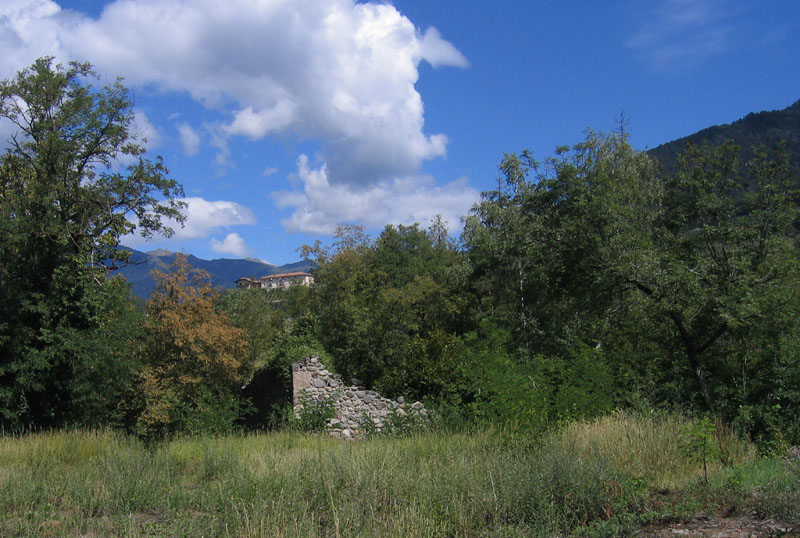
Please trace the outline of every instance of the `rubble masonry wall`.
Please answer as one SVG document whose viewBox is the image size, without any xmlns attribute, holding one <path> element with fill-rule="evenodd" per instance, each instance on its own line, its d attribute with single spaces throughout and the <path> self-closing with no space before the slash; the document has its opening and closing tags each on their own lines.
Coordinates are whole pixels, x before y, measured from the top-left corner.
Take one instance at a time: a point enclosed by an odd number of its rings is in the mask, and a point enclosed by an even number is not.
<svg viewBox="0 0 800 538">
<path fill-rule="evenodd" d="M 327 420 L 328 430 L 331 436 L 349 439 L 361 437 L 367 428 L 379 432 L 386 426 L 387 420 L 393 415 L 401 417 L 410 416 L 427 417 L 428 413 L 421 401 L 408 405 L 401 396 L 394 400 L 383 397 L 375 391 L 365 389 L 356 379 L 352 379 L 353 385 L 344 386 L 341 375 L 329 372 L 316 356 L 312 356 L 303 361 L 292 363 L 293 401 L 295 416 L 299 418 L 301 410 L 311 402 L 328 401 L 332 403 L 335 411 L 334 417 Z"/>
</svg>

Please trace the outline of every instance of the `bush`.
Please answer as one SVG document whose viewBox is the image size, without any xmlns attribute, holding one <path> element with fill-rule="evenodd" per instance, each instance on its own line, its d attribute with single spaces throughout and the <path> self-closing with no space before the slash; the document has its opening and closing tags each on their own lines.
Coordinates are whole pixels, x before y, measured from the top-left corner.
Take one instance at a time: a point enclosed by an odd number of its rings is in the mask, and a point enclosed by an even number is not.
<svg viewBox="0 0 800 538">
<path fill-rule="evenodd" d="M 506 351 L 509 333 L 489 323 L 485 323 L 480 338 L 476 332 L 466 336 L 467 361 L 472 371 L 474 399 L 467 406 L 472 416 L 479 422 L 491 424 L 513 432 L 525 434 L 540 433 L 571 420 L 596 417 L 610 412 L 613 408 L 618 390 L 603 351 L 580 343 L 565 357 L 536 355 L 524 362 Z"/>
<path fill-rule="evenodd" d="M 242 429 L 236 422 L 248 407 L 246 403 L 231 395 L 216 397 L 207 389 L 203 388 L 198 402 L 193 406 L 182 403 L 176 410 L 176 416 L 174 422 L 182 425 L 181 431 L 194 435 L 223 435 L 237 432 Z"/>
<path fill-rule="evenodd" d="M 327 427 L 327 421 L 335 416 L 335 408 L 333 402 L 329 400 L 314 400 L 309 397 L 301 396 L 300 407 L 296 415 L 294 413 L 290 414 L 290 419 L 289 428 L 298 431 L 316 433 L 321 433 L 325 431 Z"/>
</svg>

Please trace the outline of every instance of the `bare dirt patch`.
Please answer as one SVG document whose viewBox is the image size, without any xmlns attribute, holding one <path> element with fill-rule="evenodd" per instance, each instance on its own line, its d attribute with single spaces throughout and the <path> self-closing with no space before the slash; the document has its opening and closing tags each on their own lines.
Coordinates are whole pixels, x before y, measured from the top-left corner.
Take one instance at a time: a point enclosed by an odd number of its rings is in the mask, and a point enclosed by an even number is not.
<svg viewBox="0 0 800 538">
<path fill-rule="evenodd" d="M 679 537 L 730 538 L 766 538 L 789 537 L 800 537 L 800 529 L 796 526 L 775 519 L 761 520 L 749 516 L 725 517 L 710 517 L 701 515 L 688 522 L 663 526 L 654 526 L 643 528 L 641 536 L 653 538 Z"/>
</svg>

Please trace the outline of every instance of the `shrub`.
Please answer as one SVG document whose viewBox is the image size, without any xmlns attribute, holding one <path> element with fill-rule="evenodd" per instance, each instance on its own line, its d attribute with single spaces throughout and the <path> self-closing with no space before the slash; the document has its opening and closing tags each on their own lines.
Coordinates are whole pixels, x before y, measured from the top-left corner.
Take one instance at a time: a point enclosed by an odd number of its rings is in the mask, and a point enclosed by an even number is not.
<svg viewBox="0 0 800 538">
<path fill-rule="evenodd" d="M 333 402 L 327 399 L 323 400 L 315 400 L 303 394 L 301 397 L 300 407 L 296 414 L 290 414 L 290 424 L 290 428 L 299 431 L 315 433 L 321 433 L 325 431 L 327 427 L 327 421 L 335 416 L 335 408 Z"/>
</svg>

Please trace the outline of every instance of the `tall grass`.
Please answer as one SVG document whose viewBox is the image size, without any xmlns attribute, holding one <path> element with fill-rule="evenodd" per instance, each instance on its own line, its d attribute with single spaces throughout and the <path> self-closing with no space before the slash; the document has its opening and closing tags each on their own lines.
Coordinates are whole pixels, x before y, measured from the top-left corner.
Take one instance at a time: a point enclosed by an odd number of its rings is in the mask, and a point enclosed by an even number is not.
<svg viewBox="0 0 800 538">
<path fill-rule="evenodd" d="M 567 426 L 559 437 L 560 443 L 573 447 L 583 454 L 594 454 L 618 469 L 624 469 L 634 476 L 643 479 L 654 488 L 673 489 L 685 485 L 687 481 L 702 474 L 701 467 L 681 449 L 681 441 L 686 434 L 686 427 L 690 420 L 679 415 L 660 412 L 638 413 L 620 411 L 589 421 L 574 422 Z M 736 437 L 729 429 L 718 427 L 717 441 L 728 463 L 734 465 L 754 461 L 756 454 L 754 448 Z M 709 462 L 713 470 L 719 470 L 722 462 L 718 460 Z"/>
<path fill-rule="evenodd" d="M 602 419 L 572 424 L 563 431 L 536 442 L 523 442 L 493 430 L 471 435 L 426 433 L 402 439 L 381 438 L 352 442 L 296 433 L 275 433 L 238 437 L 195 437 L 149 445 L 113 432 L 59 432 L 0 438 L 0 536 L 350 536 L 450 536 L 454 537 L 579 535 L 620 536 L 633 534 L 647 505 L 648 484 L 677 484 L 679 476 L 690 475 L 698 470 L 663 443 L 677 434 L 680 420 L 619 414 Z M 658 466 L 674 466 L 672 471 L 658 471 Z"/>
</svg>

